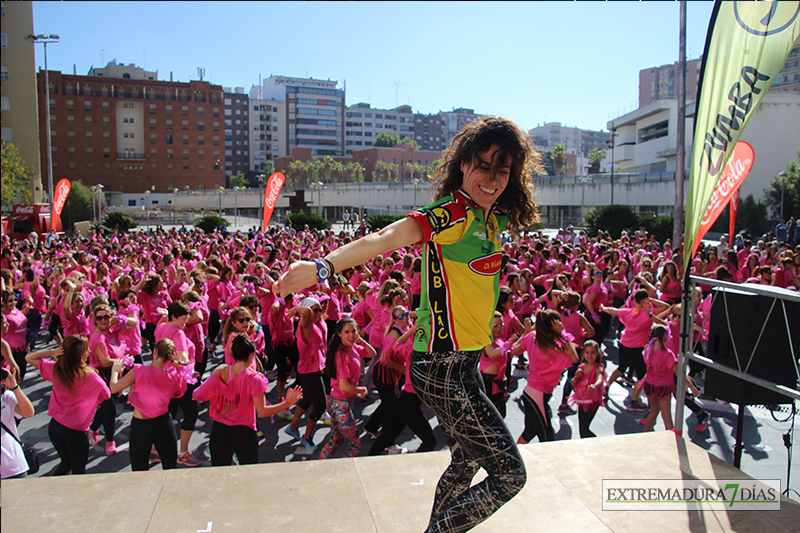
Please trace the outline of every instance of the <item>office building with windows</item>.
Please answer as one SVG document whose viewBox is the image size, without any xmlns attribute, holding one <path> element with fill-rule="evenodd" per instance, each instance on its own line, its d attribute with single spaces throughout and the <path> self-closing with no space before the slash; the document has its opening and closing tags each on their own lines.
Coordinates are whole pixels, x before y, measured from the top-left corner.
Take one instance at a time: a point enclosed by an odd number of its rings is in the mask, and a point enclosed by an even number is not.
<svg viewBox="0 0 800 533">
<path fill-rule="evenodd" d="M 35 203 L 47 201 L 42 182 L 46 182 L 47 163 L 41 164 L 40 140 L 38 128 L 39 121 L 36 94 L 36 75 L 34 43 L 24 38 L 34 33 L 32 2 L 28 1 L 10 2 L 0 2 L 0 20 L 2 20 L 0 82 L 2 86 L 0 109 L 1 136 L 3 140 L 13 143 L 29 171 L 30 178 L 28 189 L 31 194 L 30 200 Z"/>
<path fill-rule="evenodd" d="M 285 122 L 285 101 L 260 99 L 250 96 L 249 105 L 250 170 L 261 172 L 265 171 L 267 163 L 287 152 L 286 143 L 286 136 L 279 135 Z"/>
<path fill-rule="evenodd" d="M 250 165 L 249 136 L 250 131 L 249 124 L 249 99 L 243 88 L 238 87 L 234 89 L 223 87 L 223 112 L 225 167 L 225 175 L 229 178 L 234 175 L 246 172 L 251 169 Z"/>
<path fill-rule="evenodd" d="M 250 97 L 255 99 L 285 102 L 283 123 L 278 122 L 278 138 L 286 138 L 286 153 L 279 153 L 280 157 L 292 155 L 292 150 L 296 147 L 311 148 L 312 157 L 336 156 L 340 157 L 344 156 L 344 143 L 345 127 L 344 123 L 345 101 L 345 90 L 337 88 L 338 81 L 282 76 L 270 76 L 259 85 L 251 88 Z"/>
<path fill-rule="evenodd" d="M 54 183 L 64 177 L 88 185 L 102 184 L 111 204 L 122 205 L 122 194 L 140 194 L 147 190 L 161 193 L 175 190 L 200 190 L 218 187 L 223 178 L 215 168 L 215 160 L 225 161 L 223 121 L 224 104 L 222 87 L 205 81 L 178 82 L 143 79 L 137 66 L 129 66 L 126 73 L 131 77 L 81 76 L 49 71 L 52 152 Z M 46 145 L 44 73 L 39 72 L 38 83 L 40 145 Z M 46 165 L 44 154 L 41 165 Z"/>
</svg>

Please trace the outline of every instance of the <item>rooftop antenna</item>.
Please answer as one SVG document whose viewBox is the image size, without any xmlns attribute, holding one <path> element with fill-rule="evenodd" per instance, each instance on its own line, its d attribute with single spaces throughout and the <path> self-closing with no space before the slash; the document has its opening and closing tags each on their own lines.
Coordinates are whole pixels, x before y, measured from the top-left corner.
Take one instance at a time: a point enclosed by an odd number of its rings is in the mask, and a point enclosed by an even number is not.
<svg viewBox="0 0 800 533">
<path fill-rule="evenodd" d="M 101 64 L 105 65 L 104 53 L 105 49 L 102 49 L 99 51 L 101 55 Z"/>
<path fill-rule="evenodd" d="M 203 80 L 205 73 L 205 68 L 197 67 L 197 71 L 200 81 L 204 81 Z"/>
</svg>

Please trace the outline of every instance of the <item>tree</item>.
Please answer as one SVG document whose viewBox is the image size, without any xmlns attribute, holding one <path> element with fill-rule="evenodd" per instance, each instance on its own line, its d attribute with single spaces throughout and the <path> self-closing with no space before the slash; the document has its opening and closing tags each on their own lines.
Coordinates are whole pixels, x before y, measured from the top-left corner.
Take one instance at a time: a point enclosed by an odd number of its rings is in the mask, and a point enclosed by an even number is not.
<svg viewBox="0 0 800 533">
<path fill-rule="evenodd" d="M 398 216 L 387 214 L 376 215 L 370 216 L 365 219 L 365 222 L 370 232 L 375 232 L 404 217 Z"/>
<path fill-rule="evenodd" d="M 206 215 L 196 219 L 194 226 L 208 233 L 212 233 L 216 228 L 228 226 L 229 223 L 227 219 L 214 215 Z"/>
<path fill-rule="evenodd" d="M 116 229 L 124 233 L 138 226 L 138 224 L 129 216 L 120 212 L 111 212 L 106 215 L 102 222 L 102 225 L 110 229 Z"/>
<path fill-rule="evenodd" d="M 84 186 L 80 181 L 72 181 L 71 188 L 62 212 L 62 223 L 65 231 L 71 230 L 76 222 L 91 220 L 94 214 L 92 204 L 92 193 L 89 187 Z"/>
<path fill-rule="evenodd" d="M 406 163 L 404 166 L 405 170 L 403 179 L 406 181 L 410 181 L 414 179 L 425 180 L 429 180 L 435 169 L 432 165 L 424 165 L 416 163 Z"/>
<path fill-rule="evenodd" d="M 364 182 L 364 173 L 365 169 L 360 163 L 356 162 L 351 162 L 344 165 L 344 181 L 346 182 L 359 183 Z"/>
<path fill-rule="evenodd" d="M 745 199 L 740 200 L 737 216 L 736 226 L 743 232 L 752 236 L 759 237 L 764 234 L 769 230 L 769 225 L 767 217 L 767 207 L 764 203 L 755 201 L 753 194 L 749 194 Z"/>
<path fill-rule="evenodd" d="M 551 150 L 543 153 L 543 158 L 542 165 L 544 174 L 541 175 L 545 176 L 552 176 L 556 175 L 554 167 L 554 162 Z"/>
<path fill-rule="evenodd" d="M 413 148 L 413 149 L 418 150 L 419 148 L 418 142 L 409 137 L 406 137 L 402 139 L 396 144 L 411 144 Z"/>
<path fill-rule="evenodd" d="M 229 182 L 231 188 L 237 187 L 246 188 L 248 184 L 248 181 L 243 173 L 231 176 Z"/>
<path fill-rule="evenodd" d="M 381 133 L 377 135 L 373 144 L 374 147 L 392 147 L 399 143 L 399 138 L 397 134 Z"/>
<path fill-rule="evenodd" d="M 639 217 L 633 207 L 627 205 L 613 204 L 589 212 L 585 217 L 590 236 L 597 236 L 600 230 L 608 231 L 614 239 L 620 238 L 622 230 L 634 231 L 639 227 L 640 223 Z"/>
<path fill-rule="evenodd" d="M 375 182 L 398 182 L 398 164 L 379 161 L 375 165 L 373 172 L 372 181 Z"/>
<path fill-rule="evenodd" d="M 596 147 L 590 151 L 588 155 L 590 162 L 590 166 L 588 170 L 588 174 L 595 174 L 600 173 L 600 168 L 601 162 L 605 159 L 606 155 L 605 151 L 598 147 Z"/>
<path fill-rule="evenodd" d="M 28 188 L 30 173 L 18 151 L 13 143 L 2 140 L 2 181 L 1 202 L 3 206 L 10 206 L 17 203 L 26 203 L 30 197 L 30 192 Z"/>
<path fill-rule="evenodd" d="M 791 215 L 800 213 L 800 169 L 797 162 L 791 161 L 785 166 L 786 177 L 776 176 L 770 183 L 770 187 L 764 190 L 765 201 L 766 205 L 770 208 L 776 221 L 781 217 L 781 201 L 783 198 L 783 210 L 784 218 L 788 220 Z M 797 156 L 800 161 L 800 147 L 798 147 Z"/>
<path fill-rule="evenodd" d="M 552 152 L 553 166 L 556 175 L 563 175 L 566 162 L 566 148 L 564 144 L 558 143 L 554 145 Z"/>
<path fill-rule="evenodd" d="M 302 231 L 307 224 L 311 230 L 331 229 L 331 223 L 320 216 L 313 213 L 300 212 L 292 214 L 286 215 L 285 219 L 292 227 L 295 231 Z"/>
</svg>

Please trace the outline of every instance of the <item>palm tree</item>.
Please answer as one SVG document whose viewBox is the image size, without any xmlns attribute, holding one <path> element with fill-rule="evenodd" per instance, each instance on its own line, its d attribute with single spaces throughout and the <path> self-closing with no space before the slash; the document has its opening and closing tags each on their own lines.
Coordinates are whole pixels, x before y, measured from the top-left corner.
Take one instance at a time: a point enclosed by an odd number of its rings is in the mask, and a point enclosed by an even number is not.
<svg viewBox="0 0 800 533">
<path fill-rule="evenodd" d="M 566 150 L 565 145 L 561 143 L 558 143 L 554 145 L 551 153 L 553 160 L 554 171 L 556 175 L 563 175 L 566 162 Z"/>
<path fill-rule="evenodd" d="M 606 157 L 605 151 L 598 147 L 595 147 L 588 155 L 590 161 L 590 165 L 588 171 L 589 174 L 596 174 L 600 172 L 600 167 L 601 163 Z"/>
</svg>

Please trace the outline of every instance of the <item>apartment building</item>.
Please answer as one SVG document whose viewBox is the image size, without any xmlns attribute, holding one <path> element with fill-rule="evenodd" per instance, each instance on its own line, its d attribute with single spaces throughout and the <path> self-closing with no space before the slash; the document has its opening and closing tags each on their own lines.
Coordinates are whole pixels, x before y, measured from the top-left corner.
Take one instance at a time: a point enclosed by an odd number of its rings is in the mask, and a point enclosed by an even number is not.
<svg viewBox="0 0 800 533">
<path fill-rule="evenodd" d="M 222 87 L 205 81 L 176 82 L 137 78 L 145 71 L 129 65 L 122 78 L 70 75 L 55 71 L 49 71 L 52 154 L 54 183 L 63 178 L 82 182 L 86 185 L 102 184 L 113 202 L 121 202 L 124 194 L 140 194 L 147 190 L 160 193 L 175 190 L 201 190 L 219 187 L 222 177 L 214 164 L 219 158 L 224 168 L 223 133 L 224 108 Z M 44 71 L 38 74 L 38 95 L 40 144 L 46 145 Z M 44 153 L 41 165 L 47 165 Z"/>
<path fill-rule="evenodd" d="M 345 107 L 345 90 L 337 88 L 338 82 L 334 80 L 322 80 L 310 78 L 297 78 L 285 76 L 270 76 L 259 85 L 252 88 L 249 95 L 253 98 L 285 102 L 283 121 L 279 120 L 277 133 L 279 138 L 286 138 L 286 153 L 279 153 L 278 156 L 291 156 L 294 147 L 310 147 L 313 157 L 335 156 L 343 157 L 345 149 L 344 141 L 345 131 L 344 119 Z"/>
<path fill-rule="evenodd" d="M 555 144 L 564 144 L 567 153 L 576 155 L 580 159 L 585 159 L 594 148 L 606 149 L 606 141 L 611 141 L 611 133 L 565 126 L 558 122 L 552 122 L 543 124 L 529 130 L 528 133 L 537 149 L 545 151 L 552 150 Z"/>
<path fill-rule="evenodd" d="M 281 136 L 282 117 L 285 117 L 285 102 L 276 100 L 268 100 L 251 97 L 249 101 L 250 161 L 250 170 L 257 171 L 264 171 L 268 161 L 273 161 L 282 154 L 286 154 L 286 136 Z"/>
<path fill-rule="evenodd" d="M 32 3 L 28 1 L 10 2 L 0 2 L 0 20 L 2 20 L 2 41 L 0 51 L 0 78 L 2 85 L 2 94 L 0 108 L 1 135 L 3 139 L 14 144 L 30 172 L 30 181 L 28 186 L 33 203 L 47 201 L 42 182 L 46 182 L 46 161 L 43 167 L 41 161 L 38 126 L 39 122 L 36 95 L 36 75 L 34 43 L 24 38 L 34 33 Z M 43 181 L 42 168 L 45 176 Z"/>
<path fill-rule="evenodd" d="M 240 86 L 234 89 L 223 87 L 224 138 L 225 154 L 224 164 L 225 174 L 228 178 L 235 175 L 251 170 L 250 162 L 249 129 L 249 97 Z"/>
<path fill-rule="evenodd" d="M 643 69 L 639 73 L 639 109 L 644 107 L 655 101 L 669 99 L 678 99 L 678 93 L 677 79 L 679 63 L 675 63 Z M 686 101 L 695 101 L 702 67 L 702 58 L 686 61 Z"/>
<path fill-rule="evenodd" d="M 449 112 L 441 111 L 437 114 L 442 118 L 442 123 L 444 138 L 443 147 L 448 147 L 454 137 L 464 126 L 484 115 L 476 114 L 473 109 L 461 108 L 455 108 Z"/>
<path fill-rule="evenodd" d="M 786 62 L 783 68 L 771 86 L 771 90 L 778 88 L 782 90 L 800 91 L 800 44 L 796 44 L 790 52 Z"/>
</svg>

